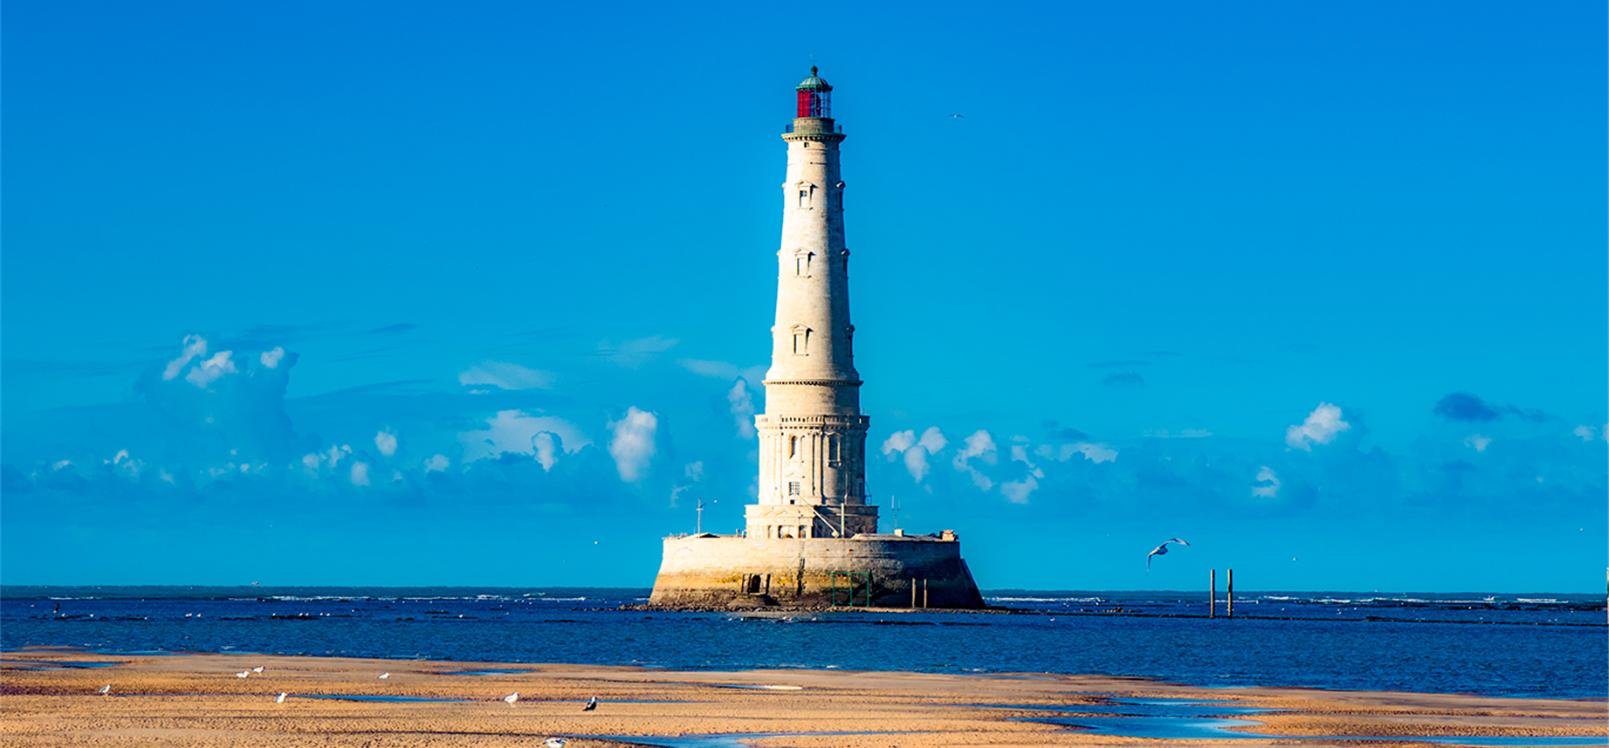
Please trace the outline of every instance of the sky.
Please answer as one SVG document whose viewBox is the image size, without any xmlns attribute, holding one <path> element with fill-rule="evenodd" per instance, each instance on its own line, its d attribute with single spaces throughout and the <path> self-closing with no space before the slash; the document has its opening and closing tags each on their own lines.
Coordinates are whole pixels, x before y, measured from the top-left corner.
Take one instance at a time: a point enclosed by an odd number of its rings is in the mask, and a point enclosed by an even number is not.
<svg viewBox="0 0 1609 748">
<path fill-rule="evenodd" d="M 943 3 L 837 5 L 476 3 L 7 3 L 0 60 L 0 584 L 651 586 L 666 534 L 737 529 L 757 484 L 753 413 L 764 412 L 785 157 L 794 86 L 818 64 L 842 127 L 851 295 L 868 438 L 868 489 L 887 530 L 955 531 L 981 588 L 1198 590 L 1213 570 L 1237 569 L 1242 590 L 1600 592 L 1609 558 L 1609 256 L 1606 250 L 1606 12 L 1602 3 Z M 1170 537 L 1189 541 L 1146 569 L 1145 553 Z"/>
</svg>

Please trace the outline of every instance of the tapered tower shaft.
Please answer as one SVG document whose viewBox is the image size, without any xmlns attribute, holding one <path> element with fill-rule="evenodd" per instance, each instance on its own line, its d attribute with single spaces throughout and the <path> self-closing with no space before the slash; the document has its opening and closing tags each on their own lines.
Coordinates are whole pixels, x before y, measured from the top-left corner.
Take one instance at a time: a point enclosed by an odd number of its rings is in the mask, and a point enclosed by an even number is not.
<svg viewBox="0 0 1609 748">
<path fill-rule="evenodd" d="M 859 408 L 860 379 L 853 362 L 848 286 L 849 251 L 845 247 L 839 145 L 845 137 L 830 115 L 830 86 L 813 72 L 797 89 L 797 115 L 783 137 L 787 145 L 787 170 L 783 190 L 783 216 L 772 365 L 766 376 L 766 413 L 755 417 L 760 440 L 759 502 L 746 510 L 750 538 L 849 536 L 877 531 L 877 511 L 865 503 L 865 437 L 868 421 Z"/>
</svg>

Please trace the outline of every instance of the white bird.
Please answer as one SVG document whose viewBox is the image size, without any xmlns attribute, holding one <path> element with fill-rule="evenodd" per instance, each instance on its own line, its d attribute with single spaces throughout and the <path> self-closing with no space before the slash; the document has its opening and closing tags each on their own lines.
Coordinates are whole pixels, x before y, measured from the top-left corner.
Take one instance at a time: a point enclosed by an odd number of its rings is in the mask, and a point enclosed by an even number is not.
<svg viewBox="0 0 1609 748">
<path fill-rule="evenodd" d="M 246 678 L 250 675 L 250 671 L 242 671 L 235 674 L 237 678 Z"/>
<path fill-rule="evenodd" d="M 252 668 L 252 672 L 260 674 L 264 672 L 264 666 L 257 666 L 259 667 Z"/>
<path fill-rule="evenodd" d="M 519 698 L 518 692 L 514 692 L 507 696 L 502 699 L 512 707 Z"/>
<path fill-rule="evenodd" d="M 111 685 L 106 683 L 100 690 L 99 688 L 99 693 L 104 696 L 104 695 L 108 695 L 111 689 Z"/>
<path fill-rule="evenodd" d="M 555 737 L 544 740 L 544 748 L 563 748 L 567 743 L 566 739 Z"/>
<path fill-rule="evenodd" d="M 956 114 L 949 115 L 953 118 L 965 118 L 964 115 Z"/>
<path fill-rule="evenodd" d="M 593 696 L 585 706 L 584 705 L 583 711 L 592 711 L 596 709 L 598 702 L 596 696 Z"/>
<path fill-rule="evenodd" d="M 1181 539 L 1175 538 L 1164 542 L 1147 555 L 1147 569 L 1149 569 L 1152 556 L 1161 555 L 1166 555 L 1168 552 L 1167 545 L 1170 543 L 1178 543 L 1182 545 L 1188 546 L 1189 544 Z"/>
<path fill-rule="evenodd" d="M 378 676 L 378 679 L 387 679 L 391 676 L 389 672 L 385 672 Z"/>
<path fill-rule="evenodd" d="M 289 694 L 281 692 L 283 693 L 279 694 L 275 701 L 276 704 L 283 704 Z"/>
</svg>

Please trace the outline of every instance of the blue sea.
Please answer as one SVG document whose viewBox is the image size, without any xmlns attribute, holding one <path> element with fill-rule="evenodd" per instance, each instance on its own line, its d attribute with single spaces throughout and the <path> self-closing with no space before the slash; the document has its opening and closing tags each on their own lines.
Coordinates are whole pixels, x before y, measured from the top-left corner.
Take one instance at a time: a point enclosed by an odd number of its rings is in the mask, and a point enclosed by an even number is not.
<svg viewBox="0 0 1609 748">
<path fill-rule="evenodd" d="M 66 646 L 104 654 L 219 652 L 517 663 L 562 662 L 688 670 L 790 668 L 1020 674 L 1047 673 L 1138 676 L 1207 687 L 1290 686 L 1358 690 L 1395 690 L 1554 698 L 1609 698 L 1609 628 L 1603 596 L 1569 594 L 1412 594 L 1279 592 L 1236 595 L 1233 619 L 1220 601 L 1217 618 L 1208 618 L 1206 597 L 1200 593 L 988 591 L 985 599 L 1006 611 L 689 613 L 621 609 L 646 602 L 647 589 L 546 588 L 58 587 L 0 587 L 0 650 Z"/>
</svg>

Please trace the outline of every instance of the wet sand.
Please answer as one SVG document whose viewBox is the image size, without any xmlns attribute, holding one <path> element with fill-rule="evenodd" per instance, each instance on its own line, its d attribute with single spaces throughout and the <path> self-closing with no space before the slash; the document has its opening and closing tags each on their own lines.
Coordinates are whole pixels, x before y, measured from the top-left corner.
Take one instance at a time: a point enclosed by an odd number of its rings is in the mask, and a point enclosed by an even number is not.
<svg viewBox="0 0 1609 748">
<path fill-rule="evenodd" d="M 825 671 L 678 672 L 622 667 L 228 655 L 115 656 L 42 649 L 0 655 L 0 742 L 7 746 L 541 746 L 549 737 L 566 737 L 570 748 L 630 745 L 630 736 L 674 736 L 682 734 L 839 732 L 860 734 L 794 735 L 746 740 L 750 745 L 777 748 L 973 746 L 1146 745 L 1187 742 L 1105 736 L 1021 719 L 1059 715 L 1031 707 L 1099 704 L 1108 697 L 1212 700 L 1230 706 L 1288 710 L 1241 717 L 1260 723 L 1250 729 L 1280 737 L 1187 741 L 1189 745 L 1344 745 L 1403 746 L 1422 736 L 1609 736 L 1609 704 L 1602 700 L 1510 699 L 1455 695 L 1270 688 L 1204 689 L 1131 678 L 1026 674 L 1017 676 Z M 324 695 L 450 699 L 455 701 L 352 701 L 314 697 Z M 118 665 L 59 669 L 28 669 L 102 661 Z M 583 713 L 581 704 L 596 695 L 599 709 Z M 265 671 L 240 678 L 235 674 L 260 665 Z M 514 691 L 521 696 L 512 707 L 501 699 Z"/>
</svg>

